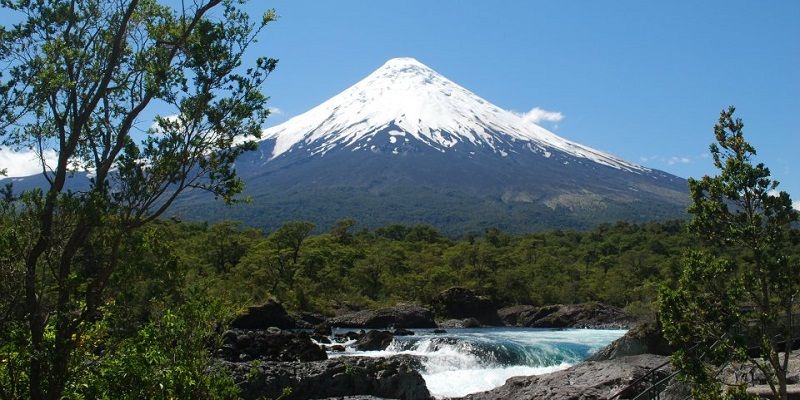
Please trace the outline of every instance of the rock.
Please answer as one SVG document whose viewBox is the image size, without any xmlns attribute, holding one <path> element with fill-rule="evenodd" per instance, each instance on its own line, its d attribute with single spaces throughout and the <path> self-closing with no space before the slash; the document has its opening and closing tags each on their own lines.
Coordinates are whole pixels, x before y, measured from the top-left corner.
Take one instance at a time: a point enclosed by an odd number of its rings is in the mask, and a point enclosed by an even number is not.
<svg viewBox="0 0 800 400">
<path fill-rule="evenodd" d="M 337 344 L 332 346 L 329 349 L 333 352 L 345 352 L 346 350 L 346 348 L 344 346 Z"/>
<path fill-rule="evenodd" d="M 480 323 L 477 319 L 473 318 L 466 318 L 464 319 L 450 319 L 439 323 L 439 328 L 475 328 L 482 327 Z"/>
<path fill-rule="evenodd" d="M 358 339 L 355 344 L 356 349 L 360 351 L 377 351 L 386 349 L 391 343 L 393 339 L 392 333 L 387 331 L 371 330 Z"/>
<path fill-rule="evenodd" d="M 519 322 L 520 317 L 526 318 L 530 313 L 539 308 L 531 305 L 515 305 L 517 306 L 506 307 L 498 310 L 498 315 L 504 325 L 509 326 L 525 326 Z"/>
<path fill-rule="evenodd" d="M 252 306 L 244 313 L 236 317 L 231 323 L 231 328 L 244 329 L 265 329 L 269 327 L 276 327 L 282 329 L 294 329 L 296 326 L 295 321 L 292 317 L 288 315 L 282 305 L 271 300 L 260 306 Z"/>
<path fill-rule="evenodd" d="M 443 329 L 434 329 L 432 332 L 435 334 L 442 334 L 447 333 L 447 331 Z"/>
<path fill-rule="evenodd" d="M 411 336 L 415 334 L 414 332 L 406 329 L 401 328 L 397 328 L 391 333 L 395 336 Z"/>
<path fill-rule="evenodd" d="M 294 313 L 291 313 L 290 316 L 295 322 L 295 327 L 299 329 L 314 329 L 318 325 L 325 322 L 325 317 L 321 314 L 306 312 L 298 312 Z"/>
<path fill-rule="evenodd" d="M 230 370 L 234 380 L 241 390 L 240 395 L 243 399 L 278 398 L 286 400 L 299 399 L 340 398 L 346 396 L 374 396 L 382 398 L 414 400 L 431 399 L 430 394 L 421 375 L 413 369 L 413 360 L 401 357 L 382 358 L 362 357 L 340 357 L 323 361 L 309 362 L 220 362 L 219 366 Z"/>
<path fill-rule="evenodd" d="M 496 307 L 492 301 L 485 297 L 479 296 L 471 290 L 461 287 L 453 287 L 442 292 L 434 298 L 432 303 L 438 314 L 450 319 L 457 319 L 474 318 L 479 321 L 481 325 L 497 326 L 501 326 L 502 322 L 498 316 Z"/>
<path fill-rule="evenodd" d="M 296 333 L 285 331 L 270 332 L 263 330 L 239 330 L 235 329 L 223 333 L 222 347 L 218 352 L 222 358 L 229 361 L 252 360 L 291 361 L 314 361 L 325 360 L 327 356 L 324 350 L 314 343 L 306 333 Z"/>
<path fill-rule="evenodd" d="M 600 362 L 583 362 L 565 370 L 543 375 L 513 377 L 507 380 L 505 384 L 492 390 L 465 396 L 464 400 L 527 399 L 574 400 L 593 400 L 608 399 L 645 374 L 651 369 L 660 365 L 667 361 L 668 357 L 653 355 L 641 355 Z M 644 382 L 640 385 L 635 385 L 625 398 L 637 394 L 649 386 Z M 670 365 L 657 372 L 659 377 L 665 377 L 673 371 Z"/>
<path fill-rule="evenodd" d="M 640 324 L 628 331 L 625 335 L 599 350 L 587 359 L 593 361 L 611 360 L 622 357 L 643 354 L 653 354 L 666 356 L 671 354 L 675 350 L 666 340 L 663 336 L 659 324 L 653 322 Z"/>
<path fill-rule="evenodd" d="M 313 327 L 313 333 L 328 336 L 332 335 L 332 329 L 330 325 L 327 321 L 325 321 L 318 324 Z"/>
<path fill-rule="evenodd" d="M 364 310 L 338 316 L 327 320 L 330 326 L 349 328 L 380 329 L 385 329 L 390 327 L 399 328 L 432 328 L 436 326 L 431 311 L 425 308 L 414 305 L 401 305 L 393 307 L 376 310 Z"/>
<path fill-rule="evenodd" d="M 527 327 L 552 328 L 584 328 L 607 329 L 628 329 L 636 324 L 636 320 L 619 308 L 596 302 L 567 305 L 551 305 L 539 307 L 529 306 L 517 306 L 500 309 L 497 313 L 507 325 Z"/>
<path fill-rule="evenodd" d="M 311 339 L 319 343 L 326 344 L 331 344 L 331 339 L 327 336 L 314 333 L 314 334 L 311 335 Z"/>
</svg>

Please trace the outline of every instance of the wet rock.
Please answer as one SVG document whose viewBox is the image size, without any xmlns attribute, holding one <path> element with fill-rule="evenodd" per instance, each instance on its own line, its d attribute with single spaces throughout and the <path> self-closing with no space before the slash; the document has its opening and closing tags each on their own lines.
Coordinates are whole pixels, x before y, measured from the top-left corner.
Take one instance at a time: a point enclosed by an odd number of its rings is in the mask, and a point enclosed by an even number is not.
<svg viewBox="0 0 800 400">
<path fill-rule="evenodd" d="M 262 305 L 249 307 L 246 312 L 236 317 L 231 323 L 231 328 L 244 329 L 265 329 L 269 327 L 276 327 L 282 329 L 294 329 L 296 326 L 295 319 L 288 315 L 282 305 L 271 300 Z"/>
<path fill-rule="evenodd" d="M 621 309 L 616 307 L 597 302 L 565 305 L 551 305 L 539 307 L 529 306 L 517 306 L 500 309 L 498 313 L 506 324 L 512 326 L 550 328 L 585 328 L 608 329 L 628 329 L 637 324 L 636 319 L 630 316 Z"/>
<path fill-rule="evenodd" d="M 327 321 L 329 325 L 337 327 L 350 328 L 379 329 L 385 329 L 390 327 L 399 328 L 431 328 L 436 326 L 433 316 L 430 310 L 416 305 L 403 305 L 375 310 L 366 310 L 345 314 L 332 318 Z"/>
<path fill-rule="evenodd" d="M 347 349 L 343 346 L 338 344 L 336 345 L 334 345 L 329 348 L 331 352 L 345 352 L 346 350 Z"/>
<path fill-rule="evenodd" d="M 245 399 L 280 398 L 287 400 L 299 399 L 340 398 L 346 396 L 372 396 L 395 399 L 417 400 L 430 399 L 430 394 L 421 376 L 413 367 L 413 360 L 400 357 L 383 358 L 361 357 L 340 357 L 334 359 L 312 362 L 221 362 L 219 366 L 230 370 L 235 381 L 241 391 L 240 396 Z"/>
<path fill-rule="evenodd" d="M 540 307 L 530 305 L 518 305 L 514 306 L 502 308 L 498 310 L 498 315 L 505 326 L 525 326 L 521 321 L 523 319 L 529 319 L 530 314 Z"/>
<path fill-rule="evenodd" d="M 641 324 L 628 331 L 625 335 L 599 350 L 587 359 L 593 361 L 611 360 L 622 357 L 643 354 L 670 355 L 675 350 L 667 341 L 663 336 L 659 325 L 655 322 L 651 322 Z"/>
<path fill-rule="evenodd" d="M 358 339 L 355 344 L 356 349 L 360 351 L 377 351 L 386 349 L 391 343 L 393 339 L 392 333 L 387 331 L 372 330 L 367 332 Z"/>
<path fill-rule="evenodd" d="M 332 335 L 332 329 L 330 325 L 327 321 L 325 321 L 318 324 L 313 327 L 313 333 L 328 336 Z"/>
<path fill-rule="evenodd" d="M 543 375 L 514 377 L 507 380 L 505 384 L 492 390 L 465 396 L 463 400 L 528 399 L 574 400 L 594 400 L 607 399 L 621 391 L 651 369 L 660 365 L 668 360 L 666 356 L 648 355 L 630 356 L 614 360 L 581 363 L 565 370 Z M 646 383 L 634 385 L 622 398 L 630 398 L 648 387 Z M 668 366 L 657 373 L 658 377 L 665 377 L 672 372 L 672 368 Z"/>
<path fill-rule="evenodd" d="M 329 337 L 324 335 L 320 335 L 315 333 L 311 335 L 311 338 L 315 341 L 319 343 L 326 344 L 331 344 L 331 341 Z"/>
<path fill-rule="evenodd" d="M 442 292 L 434 298 L 432 303 L 437 313 L 448 319 L 456 319 L 475 318 L 481 325 L 496 326 L 501 326 L 502 322 L 497 313 L 497 308 L 491 300 L 483 296 L 479 296 L 471 290 L 461 287 L 453 287 Z"/>
<path fill-rule="evenodd" d="M 327 359 L 325 351 L 313 342 L 306 333 L 297 333 L 285 331 L 247 330 L 233 329 L 225 332 L 222 339 L 222 346 L 217 353 L 224 359 L 230 361 L 264 360 L 277 361 L 315 361 Z"/>
<path fill-rule="evenodd" d="M 477 328 L 482 326 L 478 320 L 474 318 L 466 318 L 464 319 L 452 319 L 441 322 L 439 325 L 440 328 Z"/>
<path fill-rule="evenodd" d="M 434 329 L 432 332 L 435 334 L 442 334 L 447 333 L 447 331 L 443 329 Z"/>
<path fill-rule="evenodd" d="M 294 319 L 295 323 L 295 327 L 299 329 L 314 329 L 318 325 L 325 322 L 326 318 L 320 314 L 308 312 L 297 312 L 292 314 L 291 312 L 290 317 Z"/>
<path fill-rule="evenodd" d="M 392 334 L 395 336 L 411 336 L 415 334 L 413 331 L 401 328 L 397 328 L 393 330 Z"/>
</svg>

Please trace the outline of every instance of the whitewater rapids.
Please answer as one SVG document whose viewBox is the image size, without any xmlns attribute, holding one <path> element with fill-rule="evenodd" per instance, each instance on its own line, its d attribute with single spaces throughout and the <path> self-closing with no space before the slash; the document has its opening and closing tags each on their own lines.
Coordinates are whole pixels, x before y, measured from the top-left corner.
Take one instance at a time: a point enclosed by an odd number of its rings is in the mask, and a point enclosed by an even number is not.
<svg viewBox="0 0 800 400">
<path fill-rule="evenodd" d="M 422 360 L 420 373 L 432 395 L 438 398 L 458 397 L 473 393 L 489 390 L 502 385 L 509 378 L 515 376 L 544 374 L 564 369 L 587 358 L 591 354 L 623 335 L 625 330 L 568 329 L 560 330 L 523 328 L 478 328 L 474 329 L 448 329 L 447 333 L 435 334 L 430 329 L 417 329 L 414 336 L 396 336 L 385 351 L 357 351 L 351 346 L 355 341 L 345 343 L 347 351 L 343 353 L 328 353 L 331 357 L 358 356 L 385 357 L 400 354 L 419 356 Z"/>
</svg>

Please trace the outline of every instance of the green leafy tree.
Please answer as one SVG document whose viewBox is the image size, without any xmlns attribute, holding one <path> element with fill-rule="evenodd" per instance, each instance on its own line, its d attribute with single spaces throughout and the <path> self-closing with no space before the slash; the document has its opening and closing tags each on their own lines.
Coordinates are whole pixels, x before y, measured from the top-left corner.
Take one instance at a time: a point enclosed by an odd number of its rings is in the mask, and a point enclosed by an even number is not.
<svg viewBox="0 0 800 400">
<path fill-rule="evenodd" d="M 665 289 L 660 300 L 665 337 L 682 348 L 673 357 L 686 379 L 695 384 L 696 395 L 711 398 L 722 396 L 714 367 L 729 361 L 751 362 L 764 373 L 775 397 L 786 400 L 787 373 L 793 338 L 798 324 L 794 317 L 800 292 L 800 265 L 792 256 L 792 224 L 798 222 L 798 214 L 786 192 L 777 192 L 778 182 L 770 178 L 770 170 L 760 163 L 752 163 L 757 151 L 744 138 L 742 121 L 734 116 L 734 107 L 722 111 L 714 130 L 717 143 L 711 145 L 710 150 L 719 175 L 689 180 L 692 202 L 689 212 L 694 216 L 688 228 L 710 247 L 710 253 L 691 253 L 686 259 L 683 272 L 676 289 Z M 748 354 L 751 346 L 757 349 L 757 358 Z"/>
<path fill-rule="evenodd" d="M 6 21 L 20 21 L 13 25 L 0 27 L 0 54 L 5 68 L 0 83 L 0 144 L 15 148 L 29 148 L 39 153 L 45 187 L 5 201 L 16 207 L 8 222 L 24 227 L 29 238 L 15 241 L 13 257 L 23 263 L 26 372 L 17 376 L 27 380 L 31 399 L 60 399 L 73 374 L 73 359 L 84 333 L 100 317 L 105 288 L 118 265 L 121 245 L 131 232 L 161 217 L 186 189 L 201 189 L 230 202 L 243 189 L 232 164 L 242 152 L 252 149 L 268 111 L 260 86 L 277 64 L 274 59 L 258 58 L 250 68 L 242 68 L 243 54 L 261 29 L 275 17 L 271 12 L 253 23 L 235 0 L 203 0 L 176 9 L 153 0 L 102 1 L 98 0 L 5 0 L 0 3 Z M 75 170 L 91 170 L 89 186 L 72 189 L 68 179 Z M 155 124 L 148 123 L 146 110 L 160 103 L 171 115 L 155 117 Z M 53 165 L 43 157 L 48 149 L 56 150 L 57 159 Z"/>
</svg>

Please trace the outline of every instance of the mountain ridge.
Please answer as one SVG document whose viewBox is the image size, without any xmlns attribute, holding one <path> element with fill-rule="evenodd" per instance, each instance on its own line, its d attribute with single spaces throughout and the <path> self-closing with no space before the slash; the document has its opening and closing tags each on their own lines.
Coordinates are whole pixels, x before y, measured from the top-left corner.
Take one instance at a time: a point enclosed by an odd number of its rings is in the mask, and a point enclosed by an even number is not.
<svg viewBox="0 0 800 400">
<path fill-rule="evenodd" d="M 216 221 L 230 219 L 270 231 L 291 220 L 307 220 L 324 229 L 333 226 L 340 219 L 355 219 L 361 227 L 372 228 L 390 224 L 428 224 L 453 237 L 497 227 L 513 233 L 553 229 L 589 229 L 601 223 L 623 220 L 634 222 L 685 218 L 689 199 L 686 180 L 659 170 L 647 168 L 561 137 L 483 99 L 413 59 L 392 59 L 357 83 L 306 112 L 266 130 L 255 151 L 243 154 L 235 163 L 237 173 L 245 183 L 245 194 L 253 202 L 226 207 L 204 191 L 187 192 L 172 208 L 174 216 L 189 220 Z M 18 187 L 37 186 L 37 177 L 13 180 Z"/>
</svg>

